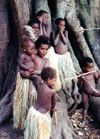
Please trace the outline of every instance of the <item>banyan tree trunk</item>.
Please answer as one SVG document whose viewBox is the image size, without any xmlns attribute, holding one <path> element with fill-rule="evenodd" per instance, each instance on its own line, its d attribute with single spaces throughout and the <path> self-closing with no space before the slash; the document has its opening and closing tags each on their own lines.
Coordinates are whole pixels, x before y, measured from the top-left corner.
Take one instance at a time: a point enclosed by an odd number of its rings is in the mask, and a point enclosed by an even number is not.
<svg viewBox="0 0 100 139">
<path fill-rule="evenodd" d="M 16 70 L 16 68 L 10 64 L 9 63 L 13 63 L 12 60 L 17 61 L 16 52 L 18 52 L 18 45 L 16 44 L 19 44 L 20 36 L 23 26 L 27 24 L 30 18 L 34 17 L 33 13 L 37 13 L 37 11 L 42 10 L 46 10 L 49 14 L 49 24 L 52 19 L 53 24 L 54 26 L 54 21 L 56 17 L 62 17 L 66 19 L 67 26 L 65 27 L 68 29 L 69 39 L 69 49 L 71 53 L 73 58 L 74 64 L 79 73 L 80 69 L 81 71 L 79 64 L 84 56 L 88 56 L 95 57 L 95 58 L 94 62 L 96 60 L 99 67 L 99 55 L 97 50 L 99 50 L 100 51 L 99 43 L 97 43 L 96 48 L 96 52 L 93 50 L 95 49 L 94 45 L 91 45 L 95 43 L 94 39 L 91 43 L 91 40 L 90 42 L 91 34 L 87 33 L 89 34 L 78 32 L 78 29 L 79 31 L 81 24 L 83 27 L 91 27 L 87 25 L 89 24 L 88 23 L 85 25 L 87 18 L 86 19 L 85 14 L 81 17 L 84 17 L 83 21 L 85 22 L 83 26 L 81 20 L 82 19 L 77 16 L 76 12 L 80 15 L 81 10 L 77 8 L 77 10 L 75 10 L 75 6 L 78 7 L 82 4 L 81 0 L 67 0 L 51 0 L 20 0 L 8 0 L 6 4 L 6 0 L 0 0 L 0 16 L 1 14 L 0 18 L 0 74 L 0 90 L 2 94 L 2 87 L 4 85 L 6 79 L 8 70 L 7 67 L 7 63 L 12 70 L 14 67 L 14 73 Z M 63 103 L 58 101 L 57 105 L 58 125 L 56 127 L 53 125 L 52 139 L 57 136 L 58 138 L 56 139 L 62 139 L 60 138 L 69 139 L 79 139 L 74 133 L 73 128 L 70 121 L 68 116 L 67 113 L 65 98 L 63 96 L 63 99 L 61 94 L 57 94 L 62 98 Z M 7 108 L 9 108 L 8 112 L 10 113 L 12 110 L 12 97 L 15 85 L 14 84 L 11 91 L 8 87 L 8 90 L 7 89 L 6 89 L 4 97 L 0 103 L 9 104 Z M 91 16 L 93 22 L 95 22 L 95 27 L 94 25 L 95 28 L 98 22 L 99 24 L 99 19 L 94 15 L 93 17 Z M 10 57 L 9 62 L 8 62 L 6 57 L 7 55 L 7 50 L 8 48 Z M 10 21 L 14 20 L 13 21 L 13 22 L 8 25 L 8 12 Z M 95 34 L 95 40 L 98 39 L 99 41 L 99 37 L 100 36 L 96 37 L 99 33 L 98 32 Z M 11 43 L 12 41 L 14 45 L 8 45 L 9 39 Z M 9 36 L 9 32 L 8 28 L 12 30 L 10 35 Z M 1 104 L 0 110 L 2 109 L 1 107 L 4 106 L 2 107 L 6 106 Z M 12 57 L 12 53 L 14 52 L 13 59 Z M 5 7 L 7 4 L 8 8 L 8 11 L 6 7 Z M 2 36 L 2 31 L 5 34 L 3 35 Z M 9 114 L 5 116 L 4 117 L 10 116 L 9 115 Z M 15 66 L 18 63 L 14 63 Z M 92 101 L 93 104 L 96 101 Z M 7 98 L 7 94 L 8 92 L 8 97 Z M 1 112 L 0 113 L 0 118 L 1 116 Z M 1 122 L 5 119 L 2 117 L 3 120 Z M 5 99 L 9 98 L 9 100 Z M 3 31 L 1 30 L 2 27 Z M 15 73 L 14 76 L 12 77 L 15 77 Z M 85 3 L 86 0 L 84 0 Z M 12 78 L 11 75 L 10 78 Z M 7 91 L 10 90 L 10 94 L 9 91 Z M 99 16 L 99 11 L 98 14 Z M 1 19 L 6 19 L 4 20 Z M 14 78 L 13 81 L 15 80 Z M 84 11 L 85 12 L 85 8 Z M 2 86 L 1 85 L 2 82 Z"/>
<path fill-rule="evenodd" d="M 93 0 L 94 1 L 88 0 L 75 0 L 76 4 L 76 9 L 77 9 L 76 11 L 78 16 L 80 20 L 81 25 L 85 28 L 90 28 L 88 29 L 95 28 L 100 28 L 100 0 L 97 1 Z M 85 31 L 84 36 L 85 34 L 85 38 L 87 43 L 90 48 L 96 62 L 100 69 L 100 55 L 99 57 L 100 53 L 100 30 L 93 30 L 95 29 L 91 30 Z"/>
<path fill-rule="evenodd" d="M 81 25 L 85 28 L 92 29 L 87 31 L 84 34 L 86 41 L 97 64 L 100 69 L 100 30 L 95 30 L 90 28 L 100 28 L 100 0 L 96 1 L 92 0 L 94 1 L 88 0 L 75 0 L 76 4 L 76 9 L 78 10 L 76 10 L 78 17 L 80 20 Z M 90 101 L 90 105 L 92 113 L 95 115 L 95 119 L 99 121 L 100 124 L 100 97 L 96 98 L 98 97 L 91 97 Z M 100 89 L 100 81 L 99 83 L 99 91 Z"/>
<path fill-rule="evenodd" d="M 7 53 L 7 49 L 10 39 L 10 32 L 9 28 L 10 29 L 9 27 L 8 14 L 6 3 L 6 1 L 0 1 L 0 97 L 1 99 L 1 94 L 3 89 L 4 83 L 7 73 L 7 66 L 8 60 Z"/>
</svg>

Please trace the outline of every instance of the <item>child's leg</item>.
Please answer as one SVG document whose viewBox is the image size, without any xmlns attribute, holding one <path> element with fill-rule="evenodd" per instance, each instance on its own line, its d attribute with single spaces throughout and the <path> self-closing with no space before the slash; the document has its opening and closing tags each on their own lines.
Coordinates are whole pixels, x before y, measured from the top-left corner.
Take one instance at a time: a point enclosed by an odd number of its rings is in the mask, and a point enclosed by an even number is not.
<svg viewBox="0 0 100 139">
<path fill-rule="evenodd" d="M 84 93 L 82 93 L 83 105 L 82 118 L 82 126 L 84 127 L 86 121 L 86 117 L 89 105 L 89 101 L 88 103 L 89 99 L 89 98 L 88 94 Z"/>
</svg>

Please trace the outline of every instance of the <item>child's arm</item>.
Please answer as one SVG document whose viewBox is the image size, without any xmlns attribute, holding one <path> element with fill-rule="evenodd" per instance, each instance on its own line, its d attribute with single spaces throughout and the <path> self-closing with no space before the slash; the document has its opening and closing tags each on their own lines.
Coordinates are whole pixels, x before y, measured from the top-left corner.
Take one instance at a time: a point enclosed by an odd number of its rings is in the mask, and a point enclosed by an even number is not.
<svg viewBox="0 0 100 139">
<path fill-rule="evenodd" d="M 43 23 L 41 22 L 43 22 L 43 18 L 41 17 L 39 17 L 40 25 L 40 35 L 43 35 L 43 26 L 42 28 Z"/>
<path fill-rule="evenodd" d="M 34 70 L 34 71 L 30 73 L 33 75 L 37 75 L 35 74 L 40 75 L 42 70 Z"/>
<path fill-rule="evenodd" d="M 48 36 L 48 35 L 45 25 L 42 26 L 43 32 L 43 36 L 44 34 L 47 38 Z"/>
<path fill-rule="evenodd" d="M 19 67 L 24 70 L 29 70 L 27 66 L 23 63 L 25 58 L 25 55 L 23 54 L 21 54 L 18 61 Z"/>
<path fill-rule="evenodd" d="M 52 33 L 52 34 L 54 45 L 56 46 L 60 38 L 58 37 L 60 37 L 60 33 L 58 33 L 55 37 L 55 32 Z"/>
<path fill-rule="evenodd" d="M 53 91 L 54 89 L 54 93 L 52 97 L 51 104 L 51 109 L 50 114 L 52 118 L 53 116 L 54 111 L 55 112 L 56 98 L 56 92 L 54 88 Z"/>
<path fill-rule="evenodd" d="M 64 44 L 67 44 L 68 38 L 68 33 L 69 32 L 65 31 L 65 36 L 64 34 L 61 30 L 60 33 L 60 34 L 62 38 Z"/>
<path fill-rule="evenodd" d="M 45 61 L 46 59 L 46 62 L 44 66 L 44 68 L 49 66 L 49 61 L 46 57 Z"/>
<path fill-rule="evenodd" d="M 98 83 L 100 79 L 100 70 L 97 70 L 98 77 L 95 77 L 96 84 L 97 83 Z"/>
<path fill-rule="evenodd" d="M 43 25 L 43 35 L 47 36 L 45 37 L 50 37 L 50 26 L 48 25 Z"/>
<path fill-rule="evenodd" d="M 20 70 L 20 73 L 22 77 L 29 78 L 31 74 L 29 73 L 31 72 Z"/>
</svg>

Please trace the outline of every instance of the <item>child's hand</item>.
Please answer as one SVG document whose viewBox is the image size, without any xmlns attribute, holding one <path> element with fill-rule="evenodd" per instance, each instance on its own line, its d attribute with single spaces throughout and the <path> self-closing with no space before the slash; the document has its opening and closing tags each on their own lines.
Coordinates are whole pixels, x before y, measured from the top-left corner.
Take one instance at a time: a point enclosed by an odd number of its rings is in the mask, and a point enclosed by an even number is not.
<svg viewBox="0 0 100 139">
<path fill-rule="evenodd" d="M 25 77 L 28 78 L 29 78 L 31 74 L 29 73 L 31 72 L 25 71 Z"/>
<path fill-rule="evenodd" d="M 34 69 L 29 69 L 30 74 L 31 73 L 34 72 Z"/>
<path fill-rule="evenodd" d="M 43 22 L 43 18 L 41 17 L 39 17 L 40 24 L 41 23 Z"/>
<path fill-rule="evenodd" d="M 38 37 L 39 37 L 40 33 L 39 32 L 35 32 L 35 36 Z"/>
</svg>

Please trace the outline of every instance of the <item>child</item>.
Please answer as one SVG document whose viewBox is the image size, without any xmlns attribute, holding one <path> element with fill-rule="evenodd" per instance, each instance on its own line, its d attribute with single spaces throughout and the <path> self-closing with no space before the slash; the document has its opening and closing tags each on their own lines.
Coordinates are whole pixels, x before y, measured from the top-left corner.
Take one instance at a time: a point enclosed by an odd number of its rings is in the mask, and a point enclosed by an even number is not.
<svg viewBox="0 0 100 139">
<path fill-rule="evenodd" d="M 32 19 L 34 20 L 30 20 L 28 24 L 28 25 L 32 27 L 35 32 L 35 36 L 38 38 L 40 35 L 40 21 L 37 19 Z"/>
<path fill-rule="evenodd" d="M 51 124 L 51 120 L 50 116 L 48 112 L 51 110 L 54 112 L 55 110 L 55 106 L 56 98 L 55 100 L 56 90 L 54 89 L 55 87 L 56 77 L 56 73 L 55 69 L 48 67 L 47 67 L 43 69 L 41 73 L 41 78 L 43 79 L 43 83 L 39 86 L 37 97 L 37 101 L 34 107 L 35 108 L 31 107 L 29 110 L 27 118 L 25 124 L 25 128 L 24 139 L 34 139 L 32 138 L 39 139 L 48 139 L 50 138 Z"/>
<path fill-rule="evenodd" d="M 75 72 L 76 72 L 73 65 L 72 59 L 70 53 L 66 50 L 68 49 L 67 45 L 68 37 L 68 33 L 69 32 L 65 31 L 65 23 L 64 19 L 60 18 L 57 18 L 55 24 L 56 22 L 56 31 L 53 31 L 51 35 L 51 41 L 53 41 L 53 46 L 55 47 L 51 47 L 48 52 L 47 57 L 48 59 L 49 57 L 50 66 L 52 67 L 56 67 L 57 71 L 57 90 L 64 89 L 64 93 L 66 89 L 70 94 L 72 91 L 72 81 L 70 80 L 67 81 L 67 83 L 63 80 L 67 80 L 65 79 L 72 77 L 76 75 Z"/>
<path fill-rule="evenodd" d="M 37 99 L 37 93 L 36 89 L 38 89 L 38 87 L 41 81 L 40 74 L 41 74 L 41 70 L 48 65 L 48 60 L 45 58 L 43 57 L 45 56 L 47 52 L 49 47 L 48 40 L 47 38 L 40 36 L 36 42 L 37 51 L 37 55 L 33 53 L 35 52 L 34 48 L 34 42 L 28 38 L 26 41 L 24 37 L 23 47 L 23 51 L 20 55 L 19 61 L 20 74 L 19 74 L 19 71 L 17 75 L 16 89 L 14 92 L 14 96 L 13 111 L 13 115 L 14 127 L 17 128 L 24 129 L 24 123 L 26 119 L 27 113 L 29 108 L 34 105 L 34 104 Z M 33 86 L 35 85 L 35 87 Z M 33 84 L 34 82 L 34 85 Z"/>
<path fill-rule="evenodd" d="M 91 96 L 95 96 L 99 97 L 100 95 L 100 90 L 99 93 L 96 89 L 95 91 L 95 83 L 97 83 L 100 79 L 100 70 L 97 71 L 98 75 L 98 76 L 97 78 L 94 71 L 93 73 L 93 66 L 94 68 L 93 61 L 90 57 L 85 57 L 83 63 L 82 67 L 83 71 L 83 73 L 86 73 L 91 72 L 91 73 L 84 75 L 80 77 L 78 82 L 79 86 L 79 88 L 82 94 L 83 107 L 82 118 L 83 116 L 82 123 L 82 127 L 84 127 L 86 120 L 86 116 L 89 105 L 89 97 Z"/>
<path fill-rule="evenodd" d="M 48 49 L 49 49 L 49 45 L 48 38 L 41 36 L 40 36 L 37 41 L 36 40 L 35 46 L 31 45 L 30 46 L 31 42 L 30 44 L 29 41 L 25 43 L 24 41 L 24 50 L 23 48 L 24 53 L 21 54 L 19 60 L 20 72 L 22 76 L 28 78 L 32 80 L 36 88 L 37 89 L 41 81 L 40 76 L 41 72 L 44 67 L 48 66 L 48 59 L 46 58 L 44 58 L 47 53 Z M 34 51 L 31 51 L 35 48 L 36 45 L 37 51 L 37 55 L 34 54 Z"/>
<path fill-rule="evenodd" d="M 65 29 L 65 22 L 63 18 L 57 18 L 55 22 L 56 27 L 56 31 L 53 31 L 51 35 L 51 40 L 53 41 L 53 45 L 55 50 L 55 54 L 56 53 L 60 55 L 62 55 L 66 53 L 68 49 L 67 43 L 68 41 L 68 33 Z"/>
<path fill-rule="evenodd" d="M 33 41 L 34 40 L 32 40 L 28 38 L 29 39 L 24 39 L 23 46 L 23 52 L 20 53 L 18 62 L 19 66 L 20 73 L 22 77 L 27 78 L 29 78 L 31 76 L 31 72 L 33 72 L 34 66 L 34 64 L 31 58 L 31 55 L 34 54 L 35 54 L 35 45 Z"/>
<path fill-rule="evenodd" d="M 46 11 L 42 10 L 38 11 L 38 13 L 36 14 L 36 18 L 40 21 L 40 35 L 45 35 L 47 37 L 51 36 L 50 35 L 50 26 L 48 24 L 48 13 Z"/>
</svg>

